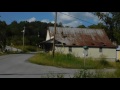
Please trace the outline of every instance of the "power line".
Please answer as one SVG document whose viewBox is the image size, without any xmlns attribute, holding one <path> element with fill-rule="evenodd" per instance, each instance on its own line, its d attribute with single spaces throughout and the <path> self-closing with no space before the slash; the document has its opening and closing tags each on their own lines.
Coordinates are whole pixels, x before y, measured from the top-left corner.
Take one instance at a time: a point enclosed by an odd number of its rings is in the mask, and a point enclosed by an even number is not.
<svg viewBox="0 0 120 90">
<path fill-rule="evenodd" d="M 77 17 L 75 17 L 71 15 L 66 14 L 61 12 L 59 12 L 59 13 L 69 16 L 82 21 L 92 24 L 95 24 L 90 22 L 89 22 L 85 20 L 83 20 Z"/>
</svg>

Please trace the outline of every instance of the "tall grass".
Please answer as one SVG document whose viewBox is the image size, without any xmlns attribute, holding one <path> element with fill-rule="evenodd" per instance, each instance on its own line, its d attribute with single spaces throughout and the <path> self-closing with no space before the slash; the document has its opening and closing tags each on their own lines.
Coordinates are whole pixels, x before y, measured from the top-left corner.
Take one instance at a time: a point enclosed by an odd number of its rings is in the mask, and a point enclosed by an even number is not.
<svg viewBox="0 0 120 90">
<path fill-rule="evenodd" d="M 107 72 L 100 70 L 95 70 L 95 72 L 92 72 L 88 70 L 80 70 L 79 72 L 75 73 L 73 78 L 117 78 L 118 76 L 118 74 L 113 72 Z M 114 71 L 117 72 L 120 74 L 118 71 Z M 119 75 L 119 77 L 120 77 L 120 76 Z"/>
<path fill-rule="evenodd" d="M 68 76 L 67 78 L 120 78 L 120 70 L 118 69 L 114 72 L 106 72 L 102 70 L 94 70 L 94 72 L 91 71 L 87 69 L 86 70 L 82 69 L 78 71 L 79 72 L 74 73 L 72 77 Z M 42 78 L 65 78 L 65 74 L 60 74 L 50 73 L 45 76 L 40 77 Z"/>
<path fill-rule="evenodd" d="M 15 46 L 15 47 L 20 49 L 24 51 L 22 52 L 34 52 L 38 50 L 36 49 L 40 49 L 35 46 L 24 46 L 24 48 L 23 50 L 23 46 Z"/>
<path fill-rule="evenodd" d="M 0 52 L 0 56 L 3 55 L 5 54 L 2 52 Z"/>
<path fill-rule="evenodd" d="M 84 62 L 83 61 L 78 59 L 79 58 L 76 58 L 72 55 L 67 54 L 67 55 L 57 53 L 57 55 L 56 53 L 54 58 L 53 59 L 52 55 L 48 54 L 44 53 L 46 54 L 43 53 L 39 54 L 38 54 L 30 59 L 30 63 L 31 62 L 43 65 L 47 65 L 61 67 L 70 68 L 74 68 L 78 67 L 79 68 L 83 67 L 83 64 L 80 64 Z"/>
<path fill-rule="evenodd" d="M 111 63 L 105 60 L 105 58 L 101 58 L 100 60 L 95 60 L 92 58 L 85 58 L 85 68 L 84 65 L 84 58 L 79 58 L 74 56 L 70 54 L 64 54 L 56 53 L 54 59 L 51 54 L 47 53 L 40 53 L 38 54 L 37 54 L 31 58 L 30 59 L 29 61 L 33 63 L 39 64 L 42 65 L 54 66 L 59 67 L 67 68 L 80 69 L 84 69 L 82 68 L 87 69 L 97 69 L 108 68 L 112 68 L 117 66 L 114 61 L 114 63 Z M 120 66 L 119 64 L 118 66 Z"/>
</svg>

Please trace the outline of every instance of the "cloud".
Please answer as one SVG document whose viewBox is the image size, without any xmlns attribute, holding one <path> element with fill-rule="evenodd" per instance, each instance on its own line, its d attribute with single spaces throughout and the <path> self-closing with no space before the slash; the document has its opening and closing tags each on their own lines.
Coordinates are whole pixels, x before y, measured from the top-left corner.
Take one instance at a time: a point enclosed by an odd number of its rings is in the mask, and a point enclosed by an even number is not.
<svg viewBox="0 0 120 90">
<path fill-rule="evenodd" d="M 41 20 L 41 22 L 49 23 L 51 23 L 49 22 L 54 23 L 54 21 L 49 21 L 48 19 L 45 19 Z"/>
<path fill-rule="evenodd" d="M 59 13 L 58 11 L 57 19 L 57 23 L 62 22 L 62 23 L 64 26 L 69 25 L 72 27 L 75 27 L 82 24 L 88 26 L 93 24 L 97 24 L 97 23 L 101 22 L 98 17 L 93 14 L 94 13 L 88 12 L 61 12 Z M 53 14 L 54 17 L 55 15 L 55 13 L 51 13 Z M 76 19 L 76 18 L 80 18 L 78 19 L 80 20 Z M 73 17 L 77 17 L 75 18 Z M 66 14 L 68 15 L 65 15 Z"/>
<path fill-rule="evenodd" d="M 49 23 L 49 20 L 48 19 L 45 19 L 41 20 L 41 22 Z"/>
<path fill-rule="evenodd" d="M 76 27 L 83 24 L 81 23 L 83 22 L 77 21 L 73 21 L 71 22 L 63 25 L 65 26 Z"/>
<path fill-rule="evenodd" d="M 36 20 L 36 18 L 34 17 L 31 18 L 26 21 L 31 22 L 35 22 Z"/>
</svg>

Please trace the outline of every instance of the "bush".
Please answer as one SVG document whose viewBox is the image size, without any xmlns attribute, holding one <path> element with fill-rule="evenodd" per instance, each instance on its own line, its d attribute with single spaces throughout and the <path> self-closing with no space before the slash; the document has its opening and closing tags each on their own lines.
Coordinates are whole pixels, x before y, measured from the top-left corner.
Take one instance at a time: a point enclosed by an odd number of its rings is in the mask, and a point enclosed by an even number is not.
<svg viewBox="0 0 120 90">
<path fill-rule="evenodd" d="M 106 56 L 102 55 L 100 57 L 99 63 L 104 66 L 110 66 L 109 62 L 106 60 Z"/>
<path fill-rule="evenodd" d="M 78 71 L 80 72 L 75 73 L 73 78 L 91 78 L 95 77 L 94 73 L 89 71 L 86 69 L 87 70 L 84 69 L 82 70 Z"/>
<path fill-rule="evenodd" d="M 117 69 L 114 74 L 116 75 L 116 77 L 120 78 L 120 69 Z"/>
<path fill-rule="evenodd" d="M 100 64 L 104 66 L 109 65 L 109 62 L 107 60 L 103 59 L 102 59 L 98 62 L 100 62 Z"/>
<path fill-rule="evenodd" d="M 32 46 L 27 46 L 26 49 L 27 51 L 31 51 L 32 52 L 36 51 L 36 47 Z"/>
<path fill-rule="evenodd" d="M 24 51 L 20 52 L 23 53 L 30 52 L 34 52 L 37 51 L 37 47 L 35 46 L 24 46 L 24 49 L 23 48 L 23 46 L 15 46 L 15 47 L 20 49 Z"/>
</svg>

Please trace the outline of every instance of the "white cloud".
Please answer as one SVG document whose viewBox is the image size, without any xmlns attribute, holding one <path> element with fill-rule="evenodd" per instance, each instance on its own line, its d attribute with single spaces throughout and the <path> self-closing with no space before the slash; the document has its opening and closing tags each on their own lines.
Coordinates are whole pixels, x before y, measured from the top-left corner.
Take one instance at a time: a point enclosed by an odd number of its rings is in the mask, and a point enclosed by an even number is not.
<svg viewBox="0 0 120 90">
<path fill-rule="evenodd" d="M 49 22 L 54 23 L 54 21 L 49 21 L 48 19 L 45 19 L 41 20 L 41 22 L 49 23 L 51 23 Z"/>
<path fill-rule="evenodd" d="M 26 21 L 31 22 L 35 22 L 36 20 L 36 18 L 34 17 L 31 18 Z"/>
<path fill-rule="evenodd" d="M 48 19 L 44 19 L 40 21 L 43 22 L 49 23 L 49 20 Z"/>
<path fill-rule="evenodd" d="M 57 23 L 62 22 L 62 23 L 64 26 L 69 25 L 72 27 L 75 27 L 82 24 L 85 25 L 98 24 L 96 23 L 102 22 L 98 19 L 99 18 L 90 12 L 63 12 L 59 13 L 58 11 Z M 79 20 L 74 18 L 75 17 L 78 18 L 79 18 Z M 55 16 L 55 13 L 52 14 Z M 73 17 L 69 17 L 72 16 L 73 16 Z M 62 14 L 63 13 L 65 14 Z M 65 15 L 66 14 L 68 15 Z"/>
<path fill-rule="evenodd" d="M 73 21 L 71 22 L 63 25 L 65 26 L 76 27 L 83 24 L 81 23 L 83 22 L 77 21 Z"/>
<path fill-rule="evenodd" d="M 71 21 L 75 19 L 67 15 L 70 15 L 69 12 L 64 12 L 64 14 L 58 13 L 58 22 L 66 20 L 64 21 Z"/>
<path fill-rule="evenodd" d="M 50 22 L 54 24 L 55 22 L 56 21 L 52 21 Z"/>
</svg>

